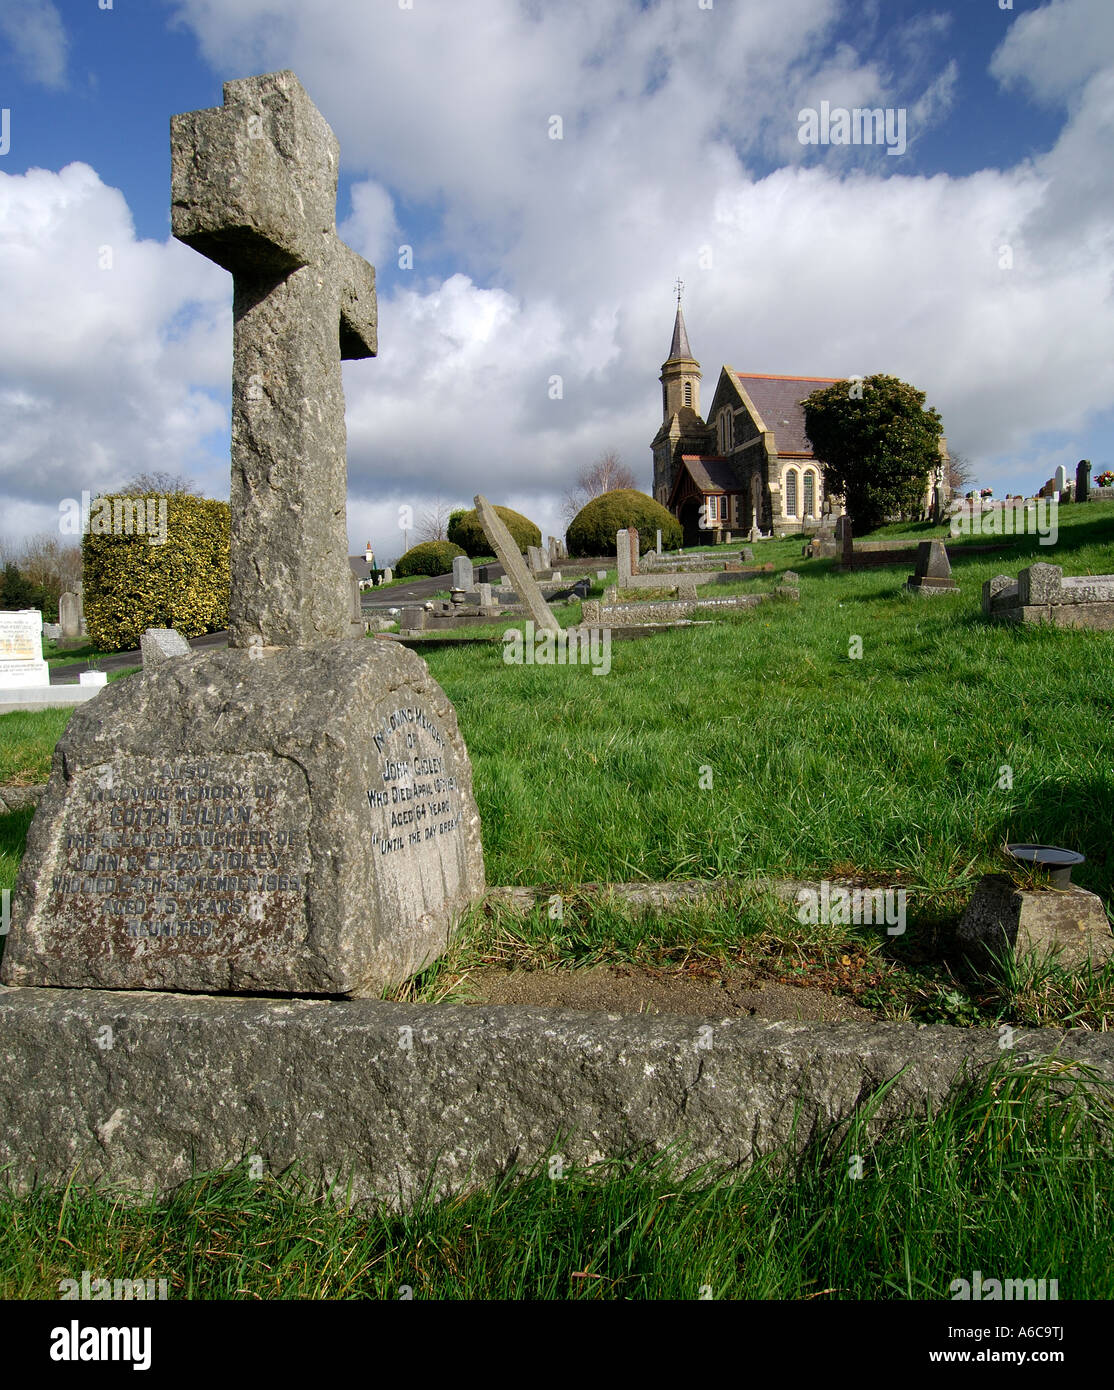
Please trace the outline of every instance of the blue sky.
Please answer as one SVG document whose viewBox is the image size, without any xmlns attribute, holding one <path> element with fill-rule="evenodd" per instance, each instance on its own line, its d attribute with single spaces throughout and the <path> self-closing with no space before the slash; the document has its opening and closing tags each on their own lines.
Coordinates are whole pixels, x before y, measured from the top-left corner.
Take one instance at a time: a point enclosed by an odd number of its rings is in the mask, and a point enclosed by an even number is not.
<svg viewBox="0 0 1114 1390">
<path fill-rule="evenodd" d="M 113 0 L 6 0 L 0 18 L 0 108 L 7 111 L 10 146 L 0 158 L 0 291 L 8 308 L 0 333 L 0 536 L 52 528 L 60 501 L 156 466 L 193 475 L 210 495 L 227 495 L 231 278 L 169 238 L 169 115 L 220 103 L 223 80 L 293 66 L 337 133 L 343 151 L 338 213 L 346 239 L 378 266 L 381 356 L 347 366 L 351 540 L 387 556 L 399 550 L 398 507 L 464 502 L 481 489 L 558 531 L 563 497 L 579 467 L 615 447 L 649 488 L 651 439 L 660 421 L 659 369 L 668 347 L 676 275 L 686 280 L 686 318 L 710 402 L 719 368 L 833 376 L 889 370 L 927 391 L 955 448 L 999 491 L 1039 486 L 1059 462 L 1114 466 L 1114 199 L 1109 152 L 1114 131 L 1114 6 L 1107 0 L 925 2 L 915 0 L 581 0 L 545 7 L 508 0 L 329 0 Z M 876 147 L 800 144 L 798 112 L 823 103 L 904 111 L 909 145 L 897 158 Z M 401 245 L 414 247 L 414 269 L 399 268 Z M 552 114 L 563 117 L 563 139 L 547 137 Z M 546 388 L 555 372 L 565 388 L 556 402 Z"/>
</svg>

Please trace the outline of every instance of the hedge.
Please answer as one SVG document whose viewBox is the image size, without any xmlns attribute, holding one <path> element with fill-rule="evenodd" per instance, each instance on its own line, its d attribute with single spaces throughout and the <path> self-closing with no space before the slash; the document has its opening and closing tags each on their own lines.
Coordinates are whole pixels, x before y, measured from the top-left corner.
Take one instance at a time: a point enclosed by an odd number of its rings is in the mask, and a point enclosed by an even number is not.
<svg viewBox="0 0 1114 1390">
<path fill-rule="evenodd" d="M 638 528 L 640 553 L 644 553 L 656 546 L 656 530 L 661 529 L 663 548 L 673 549 L 681 547 L 683 536 L 680 524 L 672 514 L 649 496 L 634 489 L 616 489 L 597 496 L 584 506 L 569 526 L 566 539 L 570 556 L 600 556 L 614 554 L 617 530 Z"/>
<path fill-rule="evenodd" d="M 393 568 L 395 577 L 428 576 L 440 576 L 451 571 L 454 557 L 465 553 L 461 547 L 449 541 L 427 541 L 414 546 L 404 553 Z"/>
<path fill-rule="evenodd" d="M 493 548 L 481 525 L 477 510 L 454 512 L 450 518 L 447 530 L 448 539 L 461 547 L 466 554 L 473 558 L 490 555 Z M 505 507 L 497 506 L 493 509 L 506 525 L 521 552 L 525 553 L 527 546 L 541 546 L 541 530 L 525 516 Z"/>
<path fill-rule="evenodd" d="M 227 627 L 230 584 L 230 508 L 227 502 L 184 494 L 146 496 L 107 495 L 93 500 L 88 532 L 83 539 L 83 605 L 90 638 L 101 651 L 137 649 L 142 633 L 152 627 L 172 627 L 189 637 Z"/>
</svg>

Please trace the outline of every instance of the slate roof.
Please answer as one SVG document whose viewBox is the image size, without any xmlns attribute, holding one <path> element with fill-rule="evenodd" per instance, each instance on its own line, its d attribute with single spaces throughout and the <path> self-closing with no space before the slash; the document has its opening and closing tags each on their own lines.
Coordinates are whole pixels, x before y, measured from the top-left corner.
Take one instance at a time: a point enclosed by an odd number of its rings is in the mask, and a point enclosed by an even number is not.
<svg viewBox="0 0 1114 1390">
<path fill-rule="evenodd" d="M 669 360 L 680 358 L 692 359 L 692 353 L 681 308 L 678 303 L 670 351 Z"/>
<path fill-rule="evenodd" d="M 722 491 L 729 492 L 741 490 L 742 485 L 730 460 L 720 457 L 703 457 L 691 455 L 682 455 L 682 465 L 689 473 L 698 488 L 705 492 Z"/>
<path fill-rule="evenodd" d="M 773 432 L 778 453 L 813 455 L 813 451 L 805 430 L 802 402 L 812 391 L 834 384 L 838 379 L 833 379 L 739 373 L 734 368 L 726 367 L 726 371 L 751 400 L 767 429 Z"/>
<path fill-rule="evenodd" d="M 371 578 L 372 569 L 367 562 L 365 553 L 354 556 L 349 556 L 348 561 L 351 571 L 356 575 L 357 579 L 362 581 Z"/>
</svg>

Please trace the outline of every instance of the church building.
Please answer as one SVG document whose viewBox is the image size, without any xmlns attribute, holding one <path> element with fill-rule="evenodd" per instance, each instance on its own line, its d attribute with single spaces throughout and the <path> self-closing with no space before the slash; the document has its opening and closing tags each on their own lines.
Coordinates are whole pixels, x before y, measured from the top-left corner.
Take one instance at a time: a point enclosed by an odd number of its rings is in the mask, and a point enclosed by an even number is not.
<svg viewBox="0 0 1114 1390">
<path fill-rule="evenodd" d="M 834 384 L 835 379 L 747 374 L 722 366 L 706 424 L 700 412 L 700 365 L 692 353 L 679 301 L 670 352 L 662 368 L 663 422 L 652 444 L 654 460 L 653 496 L 680 520 L 686 546 L 709 542 L 714 532 L 785 534 L 818 527 L 826 506 L 822 471 L 805 433 L 802 401 L 815 390 Z M 827 508 L 833 518 L 844 510 L 841 503 L 834 499 Z M 707 530 L 700 527 L 702 513 Z"/>
</svg>

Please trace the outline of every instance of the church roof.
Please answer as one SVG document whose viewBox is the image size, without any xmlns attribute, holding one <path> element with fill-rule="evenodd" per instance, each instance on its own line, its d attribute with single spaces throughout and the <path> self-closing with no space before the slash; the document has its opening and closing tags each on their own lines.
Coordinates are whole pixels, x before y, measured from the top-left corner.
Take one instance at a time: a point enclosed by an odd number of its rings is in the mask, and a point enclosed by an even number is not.
<svg viewBox="0 0 1114 1390">
<path fill-rule="evenodd" d="M 803 400 L 815 390 L 834 384 L 837 379 L 738 373 L 734 368 L 726 367 L 726 371 L 754 405 L 766 429 L 773 432 L 778 454 L 813 454 L 813 449 L 805 431 Z"/>
<path fill-rule="evenodd" d="M 742 487 L 732 463 L 727 459 L 720 457 L 705 457 L 690 455 L 682 455 L 682 465 L 688 472 L 699 489 L 706 492 L 717 491 L 739 491 Z"/>
<path fill-rule="evenodd" d="M 678 304 L 670 351 L 668 360 L 683 358 L 695 360 L 692 353 L 680 304 Z"/>
</svg>

